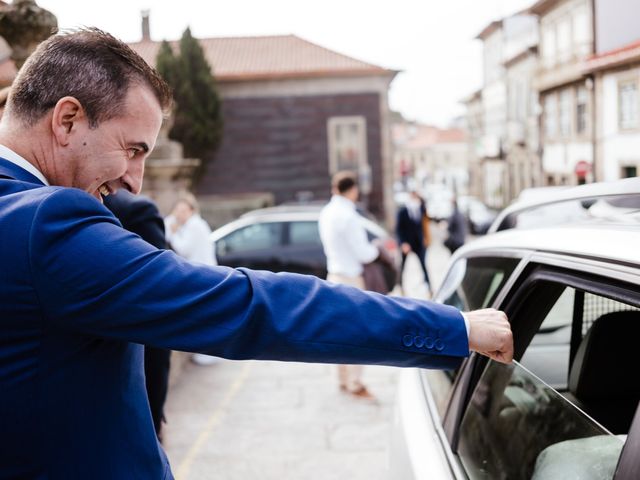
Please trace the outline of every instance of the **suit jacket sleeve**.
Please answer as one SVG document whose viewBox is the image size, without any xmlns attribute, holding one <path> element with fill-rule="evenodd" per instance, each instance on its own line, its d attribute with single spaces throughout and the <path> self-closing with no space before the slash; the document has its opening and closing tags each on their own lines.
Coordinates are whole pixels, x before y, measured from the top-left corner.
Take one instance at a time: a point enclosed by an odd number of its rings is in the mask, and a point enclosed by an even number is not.
<svg viewBox="0 0 640 480">
<path fill-rule="evenodd" d="M 464 320 L 456 308 L 401 298 L 390 298 L 348 287 L 329 284 L 315 277 L 193 265 L 169 251 L 158 250 L 120 227 L 109 211 L 85 193 L 74 189 L 52 189 L 52 193 L 42 201 L 33 218 L 28 247 L 32 282 L 39 299 L 44 324 L 54 331 L 127 341 L 170 349 L 203 352 L 234 359 L 266 359 L 338 363 L 361 363 L 448 368 L 457 364 L 460 357 L 468 355 L 468 342 Z"/>
</svg>

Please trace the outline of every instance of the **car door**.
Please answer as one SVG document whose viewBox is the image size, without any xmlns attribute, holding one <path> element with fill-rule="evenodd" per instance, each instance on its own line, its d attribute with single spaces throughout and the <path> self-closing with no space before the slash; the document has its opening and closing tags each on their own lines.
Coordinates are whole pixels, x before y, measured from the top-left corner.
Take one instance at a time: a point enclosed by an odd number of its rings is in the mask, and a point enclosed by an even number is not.
<svg viewBox="0 0 640 480">
<path fill-rule="evenodd" d="M 390 479 L 456 479 L 455 462 L 450 459 L 453 455 L 449 440 L 445 434 L 443 421 L 450 405 L 459 373 L 464 371 L 465 360 L 459 369 L 445 371 L 408 369 L 401 372 L 399 381 L 395 413 L 392 426 L 392 436 L 390 452 Z M 441 287 L 435 297 L 436 301 L 452 305 L 464 310 L 471 310 L 490 306 L 507 290 L 522 269 L 525 262 L 523 258 L 528 252 L 513 251 L 509 253 L 498 251 L 480 253 L 469 253 L 466 257 L 458 258 L 450 268 Z"/>
<path fill-rule="evenodd" d="M 326 278 L 326 257 L 324 253 L 319 233 L 318 222 L 316 219 L 308 219 L 304 220 L 294 220 L 286 223 L 287 228 L 285 234 L 285 247 L 282 251 L 282 256 L 281 261 L 283 266 L 283 270 L 295 273 L 315 275 L 321 278 Z"/>
<path fill-rule="evenodd" d="M 460 371 L 445 411 L 443 425 L 453 469 L 461 478 L 529 479 L 578 478 L 634 478 L 627 472 L 638 472 L 640 460 L 630 454 L 620 456 L 626 444 L 637 445 L 640 432 L 632 423 L 640 398 L 640 378 L 637 374 L 638 361 L 635 346 L 640 330 L 640 293 L 638 275 L 632 268 L 623 276 L 618 266 L 605 277 L 592 274 L 595 269 L 606 273 L 606 267 L 580 260 L 575 269 L 533 262 L 528 264 L 499 305 L 509 314 L 514 336 L 516 362 L 511 365 L 501 365 L 474 354 Z M 564 346 L 551 355 L 540 349 L 541 345 Z"/>
<path fill-rule="evenodd" d="M 215 246 L 218 264 L 233 267 L 245 267 L 259 270 L 282 271 L 281 252 L 284 247 L 284 222 L 262 222 L 258 221 L 241 227 L 233 231 L 216 241 Z"/>
</svg>

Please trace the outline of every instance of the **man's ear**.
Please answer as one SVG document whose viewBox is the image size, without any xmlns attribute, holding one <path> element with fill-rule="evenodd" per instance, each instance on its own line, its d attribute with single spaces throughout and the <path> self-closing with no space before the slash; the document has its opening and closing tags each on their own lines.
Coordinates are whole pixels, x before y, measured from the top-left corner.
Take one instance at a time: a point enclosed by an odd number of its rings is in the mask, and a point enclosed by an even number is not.
<svg viewBox="0 0 640 480">
<path fill-rule="evenodd" d="M 65 146 L 69 144 L 72 135 L 76 132 L 81 124 L 86 123 L 87 119 L 83 108 L 79 101 L 74 97 L 68 96 L 59 99 L 54 108 L 51 121 L 52 131 L 59 144 Z"/>
</svg>

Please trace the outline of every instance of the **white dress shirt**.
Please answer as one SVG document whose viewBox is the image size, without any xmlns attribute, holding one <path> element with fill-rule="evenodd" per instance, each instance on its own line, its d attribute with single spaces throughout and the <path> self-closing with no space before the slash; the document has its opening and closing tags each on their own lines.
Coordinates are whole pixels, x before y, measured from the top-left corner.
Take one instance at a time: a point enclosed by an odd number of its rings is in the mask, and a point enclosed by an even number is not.
<svg viewBox="0 0 640 480">
<path fill-rule="evenodd" d="M 319 220 L 319 226 L 320 236 L 327 259 L 327 270 L 329 274 L 335 274 L 350 277 L 359 277 L 363 271 L 362 265 L 371 262 L 377 258 L 379 254 L 378 248 L 369 243 L 365 229 L 362 223 L 362 217 L 357 213 L 355 204 L 350 200 L 340 195 L 334 195 L 326 206 L 322 209 Z"/>
<path fill-rule="evenodd" d="M 212 249 L 212 245 L 209 238 L 211 231 L 206 221 L 198 214 L 193 214 L 187 221 L 174 232 L 172 230 L 172 226 L 177 221 L 173 215 L 169 215 L 165 220 L 165 224 L 166 236 L 174 251 L 189 261 L 206 265 L 215 265 Z"/>
<path fill-rule="evenodd" d="M 12 150 L 5 146 L 0 144 L 0 158 L 7 160 L 12 163 L 27 171 L 33 175 L 41 181 L 44 185 L 49 186 L 49 183 L 41 172 L 32 164 Z"/>
</svg>

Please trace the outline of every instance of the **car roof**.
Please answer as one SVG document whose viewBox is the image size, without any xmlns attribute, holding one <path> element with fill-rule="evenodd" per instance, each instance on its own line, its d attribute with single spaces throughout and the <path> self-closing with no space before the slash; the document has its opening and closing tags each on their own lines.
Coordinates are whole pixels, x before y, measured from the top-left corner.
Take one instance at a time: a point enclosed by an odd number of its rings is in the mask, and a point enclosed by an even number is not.
<svg viewBox="0 0 640 480">
<path fill-rule="evenodd" d="M 542 191 L 545 195 L 527 195 L 525 199 L 517 201 L 513 203 L 501 211 L 492 224 L 487 233 L 493 233 L 498 231 L 498 229 L 507 217 L 540 207 L 573 200 L 595 199 L 605 197 L 631 195 L 636 195 L 640 194 L 640 178 L 635 177 L 626 179 L 607 182 L 600 182 L 565 188 L 549 187 L 544 187 Z"/>
<path fill-rule="evenodd" d="M 258 209 L 252 210 L 242 214 L 240 218 L 248 217 L 252 217 L 282 213 L 285 214 L 293 214 L 303 212 L 319 212 L 327 202 L 321 203 L 308 203 L 286 204 Z"/>
<path fill-rule="evenodd" d="M 527 250 L 539 252 L 560 253 L 573 256 L 588 257 L 618 263 L 632 264 L 640 268 L 640 214 L 635 213 L 622 220 L 610 220 L 596 221 L 580 224 L 557 226 L 532 230 L 524 230 L 512 229 L 481 237 L 467 244 L 459 250 L 460 255 L 483 250 L 496 250 L 504 252 L 511 250 Z"/>
<path fill-rule="evenodd" d="M 318 208 L 312 208 L 306 203 L 307 209 L 300 206 L 291 210 L 291 206 L 273 207 L 251 211 L 244 214 L 237 219 L 226 224 L 218 228 L 211 233 L 210 238 L 214 241 L 222 237 L 239 228 L 256 223 L 282 222 L 303 221 L 318 221 L 322 205 Z M 367 230 L 379 237 L 386 237 L 390 235 L 385 229 L 372 220 L 360 215 L 364 226 Z"/>
</svg>

